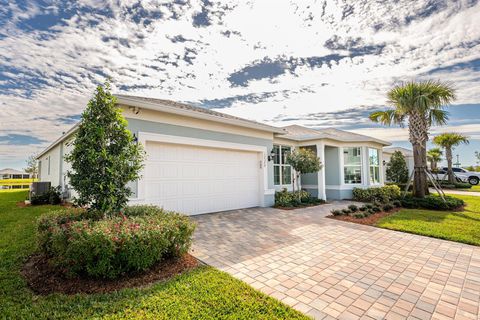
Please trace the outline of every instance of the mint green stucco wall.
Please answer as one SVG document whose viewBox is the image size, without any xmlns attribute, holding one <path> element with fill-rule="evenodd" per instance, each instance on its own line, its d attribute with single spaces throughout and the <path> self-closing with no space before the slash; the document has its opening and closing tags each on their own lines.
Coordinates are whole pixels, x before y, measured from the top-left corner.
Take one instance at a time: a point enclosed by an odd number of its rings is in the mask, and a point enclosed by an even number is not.
<svg viewBox="0 0 480 320">
<path fill-rule="evenodd" d="M 326 185 L 340 185 L 340 177 L 339 173 L 340 167 L 340 163 L 338 151 L 338 147 L 325 146 L 325 164 L 324 162 L 325 181 Z M 327 196 L 328 198 L 328 193 Z"/>
</svg>

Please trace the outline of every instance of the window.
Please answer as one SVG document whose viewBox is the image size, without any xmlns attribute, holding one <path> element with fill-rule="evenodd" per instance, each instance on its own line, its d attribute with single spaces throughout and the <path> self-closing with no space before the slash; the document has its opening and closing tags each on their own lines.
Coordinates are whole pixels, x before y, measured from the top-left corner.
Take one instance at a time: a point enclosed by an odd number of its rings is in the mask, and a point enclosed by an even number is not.
<svg viewBox="0 0 480 320">
<path fill-rule="evenodd" d="M 369 147 L 368 151 L 369 157 L 369 174 L 370 184 L 379 184 L 380 182 L 380 176 L 379 155 L 379 150 L 377 149 L 370 149 Z"/>
<path fill-rule="evenodd" d="M 291 147 L 287 146 L 274 145 L 273 149 L 274 155 L 274 185 L 290 185 L 292 182 L 292 170 L 290 165 L 286 164 L 287 157 L 291 152 Z"/>
<path fill-rule="evenodd" d="M 344 157 L 344 184 L 358 184 L 362 183 L 361 176 L 361 147 L 349 147 L 343 149 Z"/>
</svg>

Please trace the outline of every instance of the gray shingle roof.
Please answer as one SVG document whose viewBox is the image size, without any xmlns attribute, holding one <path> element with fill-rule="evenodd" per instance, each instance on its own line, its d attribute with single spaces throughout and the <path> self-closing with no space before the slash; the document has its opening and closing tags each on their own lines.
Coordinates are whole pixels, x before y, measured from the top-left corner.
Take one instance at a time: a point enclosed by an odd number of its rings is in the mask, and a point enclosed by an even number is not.
<svg viewBox="0 0 480 320">
<path fill-rule="evenodd" d="M 290 125 L 282 128 L 287 131 L 287 134 L 281 136 L 285 138 L 298 141 L 314 140 L 317 139 L 330 139 L 345 142 L 375 142 L 380 143 L 386 145 L 390 145 L 390 143 L 376 138 L 355 133 L 343 130 L 332 128 L 312 129 L 297 125 Z"/>
<path fill-rule="evenodd" d="M 171 107 L 179 109 L 207 115 L 224 119 L 234 120 L 248 123 L 271 129 L 275 132 L 279 131 L 279 128 L 262 123 L 238 117 L 204 108 L 191 105 L 170 100 L 153 98 L 136 96 L 119 94 L 115 94 L 121 104 L 124 100 L 132 101 L 145 102 L 158 105 L 163 106 Z"/>
</svg>

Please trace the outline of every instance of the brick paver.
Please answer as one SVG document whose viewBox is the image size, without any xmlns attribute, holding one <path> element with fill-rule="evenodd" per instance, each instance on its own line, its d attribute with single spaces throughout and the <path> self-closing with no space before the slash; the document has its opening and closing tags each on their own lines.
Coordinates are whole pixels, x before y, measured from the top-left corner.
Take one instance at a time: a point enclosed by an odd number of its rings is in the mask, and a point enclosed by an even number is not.
<svg viewBox="0 0 480 320">
<path fill-rule="evenodd" d="M 346 319 L 479 319 L 480 283 L 480 248 L 463 244 L 324 218 L 335 207 L 345 207 L 347 203 L 336 202 L 316 207 L 288 211 L 271 208 L 256 208 L 195 216 L 198 225 L 192 250 L 192 254 L 204 262 L 227 272 L 260 290 L 317 319 L 339 318 Z"/>
</svg>

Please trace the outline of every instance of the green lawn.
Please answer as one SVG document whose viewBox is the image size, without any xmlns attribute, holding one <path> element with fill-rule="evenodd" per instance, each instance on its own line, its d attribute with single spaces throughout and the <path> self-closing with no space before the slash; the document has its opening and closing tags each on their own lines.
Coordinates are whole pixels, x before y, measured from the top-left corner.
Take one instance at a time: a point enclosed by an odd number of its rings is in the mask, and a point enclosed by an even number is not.
<svg viewBox="0 0 480 320">
<path fill-rule="evenodd" d="M 125 289 L 111 294 L 81 295 L 68 296 L 59 294 L 47 296 L 37 296 L 29 290 L 19 272 L 23 260 L 35 250 L 35 221 L 39 215 L 56 207 L 46 206 L 19 208 L 14 203 L 25 199 L 26 191 L 8 192 L 0 192 L 0 314 L 2 319 L 127 319 L 217 319 L 221 318 L 234 319 L 306 319 L 306 317 L 278 301 L 255 290 L 246 284 L 222 272 L 210 267 L 202 267 L 177 277 L 165 283 L 158 283 L 146 288 L 138 289 Z"/>
<path fill-rule="evenodd" d="M 480 246 L 480 197 L 457 195 L 451 195 L 463 199 L 467 205 L 462 212 L 451 212 L 413 209 L 403 209 L 396 213 L 381 219 L 377 222 L 377 226 L 379 227 L 401 231 L 444 239 L 471 244 Z"/>
<path fill-rule="evenodd" d="M 469 189 L 459 189 L 465 191 L 480 192 L 480 185 L 475 185 L 477 186 L 473 186 Z"/>
</svg>

